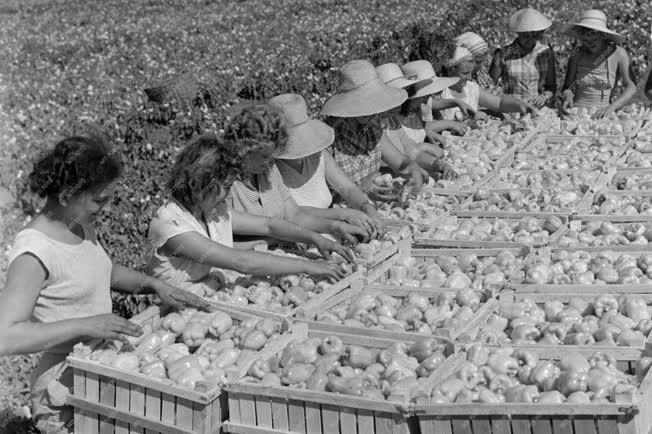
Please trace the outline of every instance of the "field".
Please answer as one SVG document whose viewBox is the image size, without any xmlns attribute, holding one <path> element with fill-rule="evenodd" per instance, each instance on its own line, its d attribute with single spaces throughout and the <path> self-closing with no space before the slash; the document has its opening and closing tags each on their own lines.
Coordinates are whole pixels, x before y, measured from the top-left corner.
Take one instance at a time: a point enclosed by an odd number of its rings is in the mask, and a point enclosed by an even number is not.
<svg viewBox="0 0 652 434">
<path fill-rule="evenodd" d="M 101 130 L 122 146 L 127 167 L 120 190 L 99 225 L 102 240 L 109 253 L 125 264 L 138 267 L 144 263 L 143 239 L 151 211 L 161 202 L 166 171 L 179 148 L 202 129 L 218 130 L 225 119 L 225 109 L 237 98 L 263 98 L 289 91 L 304 95 L 314 113 L 336 85 L 336 68 L 349 59 L 369 57 L 377 63 L 388 61 L 402 62 L 410 55 L 411 37 L 427 29 L 454 35 L 470 29 L 482 35 L 495 47 L 511 41 L 504 22 L 514 10 L 528 5 L 539 8 L 559 24 L 568 21 L 584 7 L 603 8 L 610 20 L 610 26 L 628 37 L 627 48 L 637 75 L 645 68 L 646 33 L 652 22 L 652 3 L 642 0 L 582 2 L 538 1 L 415 0 L 410 2 L 395 0 L 252 0 L 244 1 L 174 0 L 42 1 L 9 1 L 0 1 L 0 144 L 0 242 L 6 252 L 15 233 L 41 204 L 26 191 L 24 182 L 34 158 L 59 138 L 70 134 Z M 26 404 L 27 375 L 34 357 L 0 359 L 0 426 L 14 432 L 1 421 L 17 406 Z M 145 88 L 156 86 L 177 77 L 172 104 L 162 108 L 146 102 Z M 559 53 L 562 68 L 573 42 L 553 30 L 547 37 Z M 146 306 L 147 300 L 116 300 L 115 310 L 128 316 Z M 0 284 L 4 281 L 6 262 L 4 254 L 0 262 Z"/>
</svg>

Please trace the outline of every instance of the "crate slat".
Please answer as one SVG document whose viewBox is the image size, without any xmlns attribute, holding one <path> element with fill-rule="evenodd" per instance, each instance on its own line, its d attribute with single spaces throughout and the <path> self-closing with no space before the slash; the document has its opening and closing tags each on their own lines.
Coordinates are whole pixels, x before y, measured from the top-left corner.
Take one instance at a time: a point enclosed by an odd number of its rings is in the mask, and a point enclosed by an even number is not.
<svg viewBox="0 0 652 434">
<path fill-rule="evenodd" d="M 259 425 L 264 428 L 273 428 L 272 417 L 272 410 L 271 401 L 266 397 L 256 397 L 255 400 L 256 417 Z"/>
<path fill-rule="evenodd" d="M 243 424 L 256 426 L 256 420 L 257 422 L 254 395 L 246 395 L 242 394 L 238 398 L 240 410 L 240 419 Z"/>
<path fill-rule="evenodd" d="M 275 430 L 286 431 L 289 429 L 289 425 L 287 403 L 286 399 L 275 397 L 269 397 L 272 404 L 272 412 L 273 426 Z M 229 402 L 231 399 L 231 392 L 229 392 Z"/>
<path fill-rule="evenodd" d="M 491 421 L 492 429 L 492 433 L 495 434 L 503 433 L 507 434 L 511 434 L 511 427 L 510 420 L 504 416 L 489 416 Z"/>
<path fill-rule="evenodd" d="M 454 434 L 473 434 L 471 425 L 471 421 L 467 418 L 453 417 L 451 420 L 452 430 Z"/>
<path fill-rule="evenodd" d="M 130 387 L 130 404 L 129 408 L 130 412 L 136 416 L 145 416 L 145 400 L 144 389 L 142 386 L 131 384 Z M 138 422 L 130 423 L 130 434 L 143 434 L 144 428 L 141 423 L 144 418 L 145 417 L 141 417 Z"/>
<path fill-rule="evenodd" d="M 193 426 L 193 401 L 188 400 L 183 398 L 177 398 L 176 403 L 176 425 L 183 429 L 192 430 Z"/>
<path fill-rule="evenodd" d="M 150 389 L 145 389 L 145 417 L 156 420 L 161 420 L 161 392 Z M 154 432 L 146 429 L 144 434 L 154 434 Z"/>
<path fill-rule="evenodd" d="M 342 408 L 340 411 L 340 429 L 342 433 L 346 433 L 357 434 L 357 428 L 356 413 L 354 409 L 346 408 Z"/>
<path fill-rule="evenodd" d="M 116 389 L 115 380 L 104 376 L 100 376 L 100 397 L 99 402 L 108 406 L 113 407 L 115 406 L 115 399 Z M 99 426 L 100 434 L 114 434 L 114 419 L 107 417 L 100 417 Z"/>
<path fill-rule="evenodd" d="M 116 390 L 115 394 L 116 396 L 115 408 L 123 411 L 128 412 L 130 403 L 130 388 L 129 383 L 120 380 L 116 380 L 115 384 Z M 129 424 L 125 420 L 115 418 L 115 434 L 129 434 Z"/>
<path fill-rule="evenodd" d="M 532 418 L 531 423 L 532 430 L 532 434 L 554 434 L 552 430 L 551 421 L 548 417 L 543 417 L 541 418 Z"/>
<path fill-rule="evenodd" d="M 322 413 L 322 422 L 323 434 L 340 434 L 339 423 L 339 407 L 334 405 L 324 404 L 321 405 Z"/>
<path fill-rule="evenodd" d="M 294 400 L 290 400 L 288 404 L 288 409 L 289 423 L 290 431 L 301 433 L 306 433 L 305 418 L 305 412 L 304 407 L 302 401 Z"/>
<path fill-rule="evenodd" d="M 595 426 L 595 421 L 594 417 L 588 416 L 579 416 L 574 418 L 573 422 L 575 434 L 597 434 Z"/>
<path fill-rule="evenodd" d="M 307 434 L 322 434 L 321 411 L 320 404 L 311 402 L 305 402 L 306 424 L 306 430 Z"/>
<path fill-rule="evenodd" d="M 212 414 L 211 416 L 212 404 L 202 404 L 194 402 L 193 405 L 193 413 L 192 417 L 193 431 L 202 434 L 208 434 L 212 432 L 211 427 L 211 422 Z"/>
<path fill-rule="evenodd" d="M 375 414 L 375 434 L 392 434 L 393 428 L 393 424 L 391 414 L 387 413 L 379 413 L 381 412 Z"/>
<path fill-rule="evenodd" d="M 530 420 L 528 416 L 512 415 L 511 420 L 512 434 L 531 434 L 531 425 Z"/>
<path fill-rule="evenodd" d="M 374 433 L 374 416 L 372 411 L 364 409 L 357 409 L 356 413 L 357 415 L 357 422 L 358 432 L 361 434 Z"/>
<path fill-rule="evenodd" d="M 485 416 L 481 416 L 476 418 L 471 419 L 472 432 L 476 433 L 491 433 L 491 423 L 489 417 Z"/>
</svg>

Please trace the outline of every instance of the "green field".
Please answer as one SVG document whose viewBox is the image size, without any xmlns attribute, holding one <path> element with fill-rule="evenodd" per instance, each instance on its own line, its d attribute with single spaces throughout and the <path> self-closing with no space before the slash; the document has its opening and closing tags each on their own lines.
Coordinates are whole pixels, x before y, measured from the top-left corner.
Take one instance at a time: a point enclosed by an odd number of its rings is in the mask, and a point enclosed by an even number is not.
<svg viewBox="0 0 652 434">
<path fill-rule="evenodd" d="M 559 24 L 569 20 L 585 7 L 603 8 L 610 20 L 610 26 L 629 38 L 626 47 L 632 58 L 635 72 L 645 69 L 646 33 L 652 23 L 652 3 L 647 0 L 572 2 L 561 0 L 548 1 L 394 0 L 249 0 L 233 2 L 200 0 L 16 1 L 0 1 L 0 213 L 2 246 L 7 250 L 14 235 L 40 204 L 25 191 L 24 181 L 35 156 L 65 135 L 100 129 L 123 147 L 127 168 L 120 190 L 99 226 L 102 241 L 110 253 L 128 265 L 140 266 L 143 262 L 142 240 L 153 208 L 160 202 L 166 171 L 175 153 L 187 140 L 202 129 L 218 129 L 224 121 L 224 108 L 237 95 L 249 98 L 262 98 L 285 92 L 303 93 L 314 113 L 336 84 L 336 68 L 351 58 L 371 57 L 374 61 L 404 61 L 410 49 L 410 35 L 425 30 L 441 31 L 453 36 L 469 29 L 481 34 L 495 47 L 512 41 L 505 24 L 511 12 L 528 5 L 538 8 Z M 8 358 L 0 361 L 0 420 L 17 405 L 25 403 L 26 376 L 32 359 Z M 199 93 L 203 102 L 198 106 L 158 108 L 146 104 L 144 89 L 182 74 L 188 74 L 178 87 L 179 98 L 191 100 Z M 558 53 L 563 68 L 573 42 L 553 30 L 546 37 Z M 136 300 L 120 300 L 115 309 L 126 315 L 146 305 Z M 4 281 L 6 262 L 3 254 L 0 263 L 0 282 Z"/>
</svg>

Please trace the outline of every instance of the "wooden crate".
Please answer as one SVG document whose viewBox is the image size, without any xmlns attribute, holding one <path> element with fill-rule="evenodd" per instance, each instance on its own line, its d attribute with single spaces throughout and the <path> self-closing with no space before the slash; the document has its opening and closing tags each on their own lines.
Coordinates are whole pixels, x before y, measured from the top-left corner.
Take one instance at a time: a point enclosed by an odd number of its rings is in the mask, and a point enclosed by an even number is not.
<svg viewBox="0 0 652 434">
<path fill-rule="evenodd" d="M 652 205 L 652 190 L 606 190 L 604 189 L 593 192 L 582 199 L 582 203 L 577 210 L 581 217 L 592 215 L 602 215 L 610 217 L 620 217 L 627 218 L 636 216 L 637 215 L 609 214 L 606 215 L 602 214 L 586 214 L 591 211 L 593 203 L 597 197 L 602 194 L 606 194 L 618 196 L 637 196 L 647 198 Z"/>
<path fill-rule="evenodd" d="M 566 228 L 562 228 L 555 232 L 545 241 L 536 241 L 529 243 L 510 241 L 486 241 L 464 240 L 442 240 L 420 236 L 419 234 L 415 234 L 412 245 L 415 247 L 435 248 L 439 247 L 458 248 L 509 248 L 526 246 L 533 247 L 540 247 L 545 246 L 562 236 L 562 234 L 566 232 Z M 518 213 L 483 212 L 474 216 L 461 216 L 456 214 L 460 219 L 476 217 L 486 219 L 499 219 L 509 221 L 518 221 L 526 216 Z M 543 213 L 531 213 L 537 219 L 544 220 Z M 568 217 L 564 216 L 562 222 L 567 223 Z M 515 215 L 507 217 L 506 214 Z"/>
<path fill-rule="evenodd" d="M 535 351 L 546 358 L 557 358 L 571 351 L 575 351 L 589 356 L 598 351 L 607 354 L 614 356 L 617 361 L 619 369 L 627 370 L 634 369 L 636 362 L 645 354 L 652 351 L 652 343 L 651 336 L 647 336 L 647 343 L 639 347 L 600 345 L 573 345 L 567 344 L 561 345 L 527 344 L 508 344 L 516 348 L 522 348 Z M 499 296 L 499 303 L 492 305 L 497 313 L 500 304 L 523 300 L 529 298 L 542 307 L 546 301 L 558 300 L 565 304 L 572 298 L 579 298 L 591 302 L 605 292 L 585 292 L 556 294 L 534 293 L 518 293 L 511 291 L 503 291 Z M 472 342 L 485 325 L 488 318 L 492 311 L 478 321 L 470 322 L 456 337 L 461 344 Z M 638 295 L 652 306 L 652 294 Z M 487 344 L 488 348 L 495 347 Z"/>
<path fill-rule="evenodd" d="M 467 216 L 484 215 L 484 213 L 492 213 L 499 217 L 524 217 L 528 216 L 537 217 L 557 216 L 561 218 L 564 218 L 575 212 L 576 208 L 587 195 L 588 191 L 583 193 L 579 190 L 575 192 L 581 197 L 576 203 L 557 212 L 552 212 L 534 211 L 530 212 L 522 211 L 489 211 L 477 209 L 471 210 L 470 206 L 475 201 L 472 194 L 461 204 L 462 208 L 460 211 L 456 211 L 452 214 L 459 216 Z M 539 194 L 543 191 L 555 191 L 551 190 L 538 188 L 488 188 L 483 190 L 490 194 L 495 193 L 502 195 L 517 190 L 525 195 L 530 193 Z M 593 197 L 593 191 L 589 194 Z"/>
<path fill-rule="evenodd" d="M 646 244 L 607 245 L 595 246 L 584 246 L 577 244 L 563 245 L 558 243 L 570 230 L 581 231 L 586 222 L 610 222 L 620 227 L 625 226 L 630 223 L 652 223 L 652 215 L 611 216 L 607 215 L 593 215 L 579 214 L 571 217 L 569 225 L 560 232 L 549 244 L 552 247 L 563 249 L 570 251 L 577 251 L 581 250 L 590 252 L 607 250 L 627 252 L 636 252 L 652 250 L 652 243 Z"/>
<path fill-rule="evenodd" d="M 168 380 L 159 380 L 137 372 L 130 372 L 89 360 L 90 348 L 81 345 L 76 347 L 76 351 L 66 359 L 73 372 L 74 382 L 73 392 L 68 398 L 68 404 L 74 407 L 74 428 L 76 434 L 102 434 L 106 433 L 123 434 L 137 433 L 142 434 L 200 434 L 219 433 L 228 413 L 226 395 L 217 384 L 198 384 L 195 391 L 181 387 Z M 158 306 L 152 306 L 130 320 L 144 327 L 150 325 L 154 330 L 159 326 L 161 315 Z M 264 354 L 269 351 L 274 352 L 291 340 L 291 335 L 286 335 L 259 353 Z M 248 365 L 228 373 L 231 379 L 241 378 L 246 373 Z M 251 317 L 238 312 L 228 311 L 234 319 L 243 320 Z M 91 347 L 97 347 L 101 342 L 96 340 Z M 254 362 L 252 357 L 247 364 Z"/>
<path fill-rule="evenodd" d="M 310 329 L 338 334 L 360 334 L 366 336 L 400 340 L 413 340 L 429 336 L 412 331 L 395 331 L 383 329 L 350 327 L 340 324 L 320 322 L 314 320 L 316 315 L 321 312 L 329 311 L 335 308 L 350 304 L 351 299 L 363 293 L 380 293 L 399 298 L 406 297 L 411 294 L 417 294 L 431 298 L 435 298 L 444 293 L 455 294 L 457 290 L 446 288 L 417 288 L 399 287 L 388 285 L 370 285 L 362 289 L 349 288 L 318 307 L 301 313 L 297 320 L 309 324 Z M 495 297 L 495 290 L 475 290 L 482 301 L 481 305 L 474 314 L 469 323 L 474 323 L 486 322 L 489 315 L 494 311 L 498 301 Z M 466 327 L 451 329 L 437 329 L 433 336 L 455 340 Z"/>
<path fill-rule="evenodd" d="M 637 168 L 635 169 L 619 170 L 615 170 L 612 177 L 608 181 L 608 182 L 604 184 L 604 189 L 614 189 L 614 182 L 622 176 L 628 176 L 635 175 L 652 178 L 652 168 Z M 642 191 L 648 191 L 643 189 Z"/>
<path fill-rule="evenodd" d="M 626 394 L 616 395 L 615 403 L 601 404 L 574 404 L 510 403 L 492 404 L 470 403 L 433 404 L 417 402 L 413 410 L 418 421 L 421 434 L 437 434 L 441 433 L 458 434 L 503 434 L 507 433 L 536 434 L 648 434 L 652 426 L 652 371 L 649 371 L 638 387 L 639 394 L 634 396 Z M 558 360 L 559 358 L 533 349 L 541 359 Z M 431 381 L 434 387 L 449 376 L 445 375 Z M 456 368 L 444 367 L 440 372 L 455 372 Z M 628 364 L 635 365 L 638 359 L 631 359 Z M 460 358 L 450 359 L 450 364 L 457 362 Z"/>
<path fill-rule="evenodd" d="M 546 172 L 543 170 L 520 170 L 502 169 L 502 170 L 494 174 L 492 178 L 487 181 L 484 185 L 490 188 L 498 189 L 521 188 L 532 188 L 555 189 L 555 187 L 541 186 L 530 186 L 522 187 L 510 184 L 505 180 L 508 178 L 508 174 L 524 174 L 526 175 Z M 606 187 L 606 182 L 609 180 L 601 170 L 591 170 L 569 169 L 567 170 L 550 170 L 557 174 L 572 175 L 586 173 L 592 173 L 595 177 L 595 181 L 588 185 L 588 188 L 593 190 Z"/>
<path fill-rule="evenodd" d="M 407 395 L 404 402 L 380 401 L 334 393 L 305 390 L 287 387 L 265 387 L 254 383 L 236 382 L 228 385 L 229 420 L 223 424 L 226 431 L 239 434 L 307 433 L 330 434 L 411 434 L 417 429 L 414 418 L 410 417 L 411 404 Z M 398 341 L 394 340 L 357 335 L 338 334 L 344 343 L 360 345 L 370 348 L 383 349 Z M 325 337 L 334 334 L 310 329 L 304 323 L 305 337 Z M 450 342 L 446 342 L 448 359 L 456 357 L 455 346 Z M 438 368 L 430 375 L 435 378 L 446 373 Z M 446 370 L 451 363 L 441 363 Z M 303 324 L 297 324 L 297 329 Z"/>
</svg>

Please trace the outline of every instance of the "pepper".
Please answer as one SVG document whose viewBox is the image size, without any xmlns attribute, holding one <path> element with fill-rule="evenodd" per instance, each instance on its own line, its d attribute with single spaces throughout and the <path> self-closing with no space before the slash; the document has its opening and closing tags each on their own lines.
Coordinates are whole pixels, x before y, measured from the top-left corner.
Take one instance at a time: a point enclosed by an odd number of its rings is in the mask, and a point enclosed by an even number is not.
<svg viewBox="0 0 652 434">
<path fill-rule="evenodd" d="M 518 369 L 518 362 L 515 358 L 503 355 L 498 353 L 495 353 L 491 355 L 490 354 L 487 364 L 490 367 L 498 374 L 506 374 L 512 376 L 516 376 Z"/>
<path fill-rule="evenodd" d="M 561 403 L 565 401 L 565 396 L 555 389 L 550 391 L 545 391 L 541 393 L 537 402 L 540 403 Z"/>
<path fill-rule="evenodd" d="M 182 340 L 189 348 L 198 347 L 204 340 L 208 331 L 208 326 L 203 322 L 196 321 L 192 322 L 188 322 L 182 333 Z"/>
<path fill-rule="evenodd" d="M 467 360 L 472 363 L 478 366 L 484 365 L 488 362 L 489 356 L 489 349 L 483 345 L 479 343 L 473 343 L 468 345 L 466 349 L 467 355 Z"/>
<path fill-rule="evenodd" d="M 650 320 L 651 316 L 646 301 L 640 297 L 627 296 L 624 303 L 625 309 L 625 313 L 628 317 L 637 322 L 644 320 Z"/>
<path fill-rule="evenodd" d="M 619 306 L 616 298 L 610 295 L 602 295 L 597 297 L 593 304 L 594 311 L 597 317 L 602 317 L 606 312 L 613 311 L 617 311 Z"/>
<path fill-rule="evenodd" d="M 524 304 L 519 302 L 506 302 L 501 304 L 500 309 L 500 315 L 509 320 L 513 320 L 520 317 L 524 316 L 526 312 Z"/>
<path fill-rule="evenodd" d="M 588 389 L 600 397 L 607 397 L 614 385 L 618 383 L 618 379 L 607 369 L 602 365 L 597 365 L 588 372 L 587 381 Z"/>
<path fill-rule="evenodd" d="M 210 317 L 210 321 L 208 325 L 208 331 L 214 336 L 219 337 L 233 326 L 233 322 L 231 317 L 227 314 L 221 311 L 217 311 Z"/>
<path fill-rule="evenodd" d="M 643 319 L 636 325 L 635 329 L 641 331 L 644 335 L 648 336 L 652 330 L 652 319 Z"/>
<path fill-rule="evenodd" d="M 588 372 L 591 366 L 587 358 L 582 354 L 576 351 L 568 353 L 561 357 L 559 365 L 561 371 L 569 371 Z"/>
<path fill-rule="evenodd" d="M 507 389 L 506 389 L 504 393 L 505 397 L 505 402 L 517 402 L 532 403 L 536 401 L 539 397 L 539 392 L 536 386 L 516 385 Z"/>
<path fill-rule="evenodd" d="M 478 401 L 485 403 L 501 403 L 505 402 L 504 395 L 499 395 L 484 387 L 479 387 L 477 392 L 478 396 Z"/>
<path fill-rule="evenodd" d="M 186 325 L 186 321 L 184 319 L 179 313 L 174 312 L 165 316 L 161 321 L 161 328 L 165 330 L 173 332 L 175 336 L 179 336 L 182 332 Z"/>
<path fill-rule="evenodd" d="M 150 352 L 155 350 L 160 347 L 162 341 L 160 335 L 153 333 L 142 338 L 136 349 L 138 353 L 139 352 Z"/>
<path fill-rule="evenodd" d="M 642 357 L 641 357 L 637 363 L 635 370 L 635 374 L 639 379 L 643 379 L 646 375 L 649 370 L 650 366 L 652 366 L 652 357 L 646 356 Z"/>
<path fill-rule="evenodd" d="M 137 354 L 133 352 L 126 353 L 119 353 L 114 357 L 112 359 L 110 365 L 123 370 L 130 371 L 138 371 L 139 366 L 140 362 Z"/>
<path fill-rule="evenodd" d="M 580 404 L 586 404 L 591 403 L 591 399 L 589 397 L 586 392 L 580 391 L 579 391 L 571 393 L 567 398 L 566 401 L 567 403 Z"/>
<path fill-rule="evenodd" d="M 577 322 L 573 325 L 572 330 L 576 332 L 595 334 L 599 327 L 599 321 L 597 316 L 589 315 L 582 318 Z"/>
<path fill-rule="evenodd" d="M 140 368 L 140 372 L 151 377 L 156 378 L 163 379 L 167 378 L 165 366 L 163 362 L 159 360 L 142 365 Z"/>
<path fill-rule="evenodd" d="M 557 380 L 557 387 L 561 393 L 567 396 L 574 392 L 580 391 L 584 393 L 587 389 L 587 371 L 577 370 L 563 370 L 560 374 Z"/>
<path fill-rule="evenodd" d="M 398 310 L 396 314 L 396 319 L 400 321 L 406 322 L 409 324 L 413 324 L 422 318 L 422 313 L 417 306 L 407 305 Z"/>
<path fill-rule="evenodd" d="M 219 341 L 205 340 L 195 353 L 197 355 L 202 355 L 207 356 L 211 360 L 217 357 L 223 351 L 235 348 L 235 345 L 232 339 L 227 339 Z"/>
<path fill-rule="evenodd" d="M 280 364 L 284 367 L 292 365 L 294 363 L 314 363 L 318 357 L 316 349 L 310 342 L 306 341 L 299 342 L 293 341 L 285 347 L 281 355 Z"/>
<path fill-rule="evenodd" d="M 417 340 L 409 347 L 408 352 L 411 356 L 416 358 L 419 363 L 420 363 L 430 356 L 433 352 L 434 348 L 437 344 L 436 340 L 432 338 L 421 338 Z"/>
<path fill-rule="evenodd" d="M 260 383 L 262 386 L 271 387 L 277 387 L 281 386 L 281 382 L 280 378 L 277 374 L 273 373 L 268 373 L 262 378 Z"/>
<path fill-rule="evenodd" d="M 540 360 L 533 369 L 530 374 L 529 382 L 537 386 L 544 391 L 551 391 L 554 387 L 556 380 L 560 374 L 560 369 L 553 362 L 546 360 Z"/>
<path fill-rule="evenodd" d="M 329 380 L 328 376 L 324 373 L 317 372 L 315 371 L 306 382 L 306 389 L 311 390 L 322 391 L 326 391 Z"/>
<path fill-rule="evenodd" d="M 620 346 L 625 346 L 640 347 L 642 348 L 645 344 L 645 337 L 642 332 L 635 330 L 624 330 L 616 337 L 616 343 Z"/>
<path fill-rule="evenodd" d="M 282 371 L 281 380 L 282 384 L 291 385 L 305 382 L 311 377 L 315 370 L 315 368 L 313 365 L 304 363 L 295 363 L 289 366 L 285 366 Z"/>
<path fill-rule="evenodd" d="M 458 378 L 453 377 L 449 377 L 440 384 L 437 389 L 443 396 L 448 402 L 454 402 L 457 396 L 465 387 L 465 383 Z"/>
<path fill-rule="evenodd" d="M 540 331 L 533 325 L 529 324 L 524 324 L 514 327 L 510 336 L 512 340 L 516 343 L 534 343 L 541 335 Z"/>
<path fill-rule="evenodd" d="M 518 377 L 523 383 L 527 384 L 531 373 L 536 366 L 539 360 L 537 355 L 529 351 L 522 349 L 518 349 L 513 353 L 512 357 L 518 361 L 519 366 L 518 373 Z"/>
<path fill-rule="evenodd" d="M 348 378 L 343 378 L 332 374 L 328 376 L 328 380 L 327 389 L 333 392 L 347 395 L 358 396 L 362 396 L 364 388 L 363 381 L 361 377 Z"/>
<path fill-rule="evenodd" d="M 476 340 L 480 343 L 486 345 L 498 345 L 503 343 L 507 338 L 505 333 L 492 328 L 485 328 L 479 332 Z"/>
<path fill-rule="evenodd" d="M 339 362 L 340 354 L 326 354 L 318 359 L 314 364 L 316 369 L 315 368 L 315 373 L 320 373 L 327 374 L 331 372 L 335 367 L 339 366 Z"/>
<path fill-rule="evenodd" d="M 258 379 L 262 380 L 265 375 L 271 372 L 271 369 L 267 360 L 263 359 L 256 359 L 249 368 L 247 373 L 251 376 Z"/>
<path fill-rule="evenodd" d="M 236 349 L 229 349 L 231 350 L 226 350 L 220 353 L 218 356 L 211 360 L 211 367 L 215 368 L 224 369 L 235 364 L 240 354 L 240 350 Z"/>
<path fill-rule="evenodd" d="M 587 333 L 568 333 L 564 342 L 564 343 L 568 345 L 590 345 L 595 343 L 595 339 L 591 334 Z"/>
<path fill-rule="evenodd" d="M 503 331 L 507 328 L 508 324 L 508 319 L 502 316 L 495 314 L 491 314 L 487 322 L 486 327 L 495 329 L 499 331 Z"/>
</svg>

